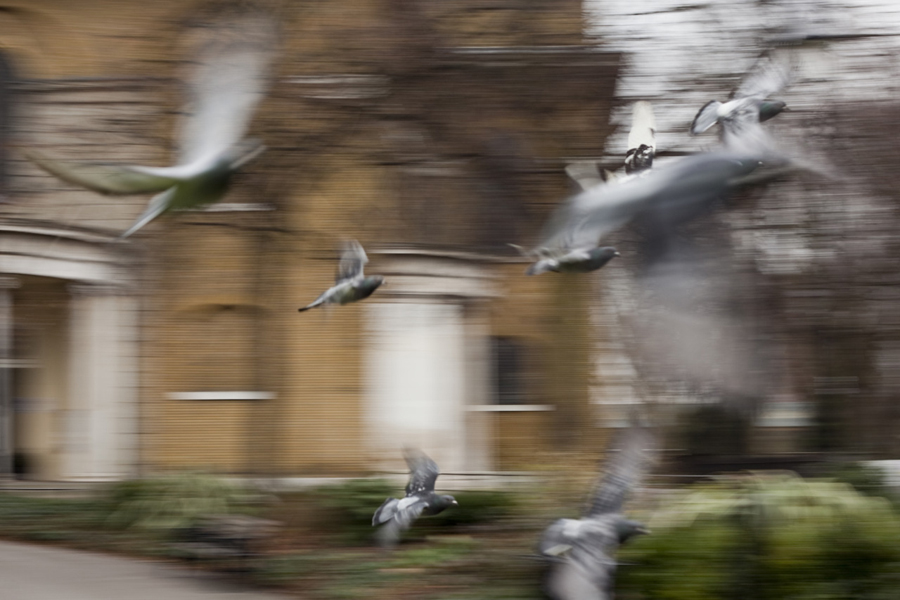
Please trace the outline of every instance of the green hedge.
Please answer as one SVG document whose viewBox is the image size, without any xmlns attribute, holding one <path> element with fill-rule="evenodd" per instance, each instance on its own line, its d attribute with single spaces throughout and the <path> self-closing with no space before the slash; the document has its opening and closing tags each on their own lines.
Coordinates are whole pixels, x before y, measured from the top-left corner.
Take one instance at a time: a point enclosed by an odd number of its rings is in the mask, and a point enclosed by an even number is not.
<svg viewBox="0 0 900 600">
<path fill-rule="evenodd" d="M 650 520 L 652 533 L 619 552 L 621 561 L 635 565 L 622 567 L 618 582 L 621 599 L 676 600 L 881 600 L 900 597 L 900 517 L 885 498 L 864 496 L 845 483 L 827 480 L 808 480 L 789 474 L 731 477 L 714 483 L 694 486 L 670 502 Z"/>
</svg>

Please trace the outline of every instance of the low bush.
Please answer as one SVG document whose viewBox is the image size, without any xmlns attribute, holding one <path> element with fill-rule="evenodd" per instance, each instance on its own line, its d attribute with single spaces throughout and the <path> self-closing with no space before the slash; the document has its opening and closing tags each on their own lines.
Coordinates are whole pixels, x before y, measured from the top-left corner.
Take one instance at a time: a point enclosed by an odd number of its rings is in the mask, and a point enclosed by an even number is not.
<svg viewBox="0 0 900 600">
<path fill-rule="evenodd" d="M 737 600 L 745 598 L 764 600 L 881 600 L 895 597 L 900 585 L 900 517 L 884 498 L 864 496 L 845 483 L 826 480 L 807 480 L 788 474 L 733 477 L 715 483 L 693 486 L 671 502 L 649 521 L 653 534 L 620 551 L 620 561 L 637 564 L 622 568 L 618 583 L 622 598 L 681 600 Z"/>
<path fill-rule="evenodd" d="M 155 530 L 171 530 L 189 526 L 200 516 L 254 512 L 253 501 L 255 497 L 244 488 L 223 478 L 212 475 L 196 473 L 177 473 L 151 478 L 126 481 L 114 484 L 109 491 L 107 524 L 113 527 Z"/>
</svg>

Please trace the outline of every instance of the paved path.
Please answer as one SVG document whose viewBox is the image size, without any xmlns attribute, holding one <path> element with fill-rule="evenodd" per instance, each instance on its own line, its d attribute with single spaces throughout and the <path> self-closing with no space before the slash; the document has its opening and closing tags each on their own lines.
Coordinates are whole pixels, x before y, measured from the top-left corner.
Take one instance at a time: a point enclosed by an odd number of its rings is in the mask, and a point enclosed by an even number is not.
<svg viewBox="0 0 900 600">
<path fill-rule="evenodd" d="M 212 574 L 181 569 L 171 565 L 43 546 L 6 542 L 0 542 L 0 597 L 4 600 L 287 600 L 287 596 L 258 591 L 236 585 Z"/>
</svg>

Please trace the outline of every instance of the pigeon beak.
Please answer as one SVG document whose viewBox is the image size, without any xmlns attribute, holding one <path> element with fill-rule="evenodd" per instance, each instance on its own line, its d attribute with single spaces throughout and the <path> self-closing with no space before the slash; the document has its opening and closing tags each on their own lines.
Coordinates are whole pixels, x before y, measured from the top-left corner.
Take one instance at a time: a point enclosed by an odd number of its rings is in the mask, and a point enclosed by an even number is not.
<svg viewBox="0 0 900 600">
<path fill-rule="evenodd" d="M 615 253 L 614 251 L 614 256 L 621 256 L 621 255 L 617 250 Z"/>
<path fill-rule="evenodd" d="M 641 527 L 636 530 L 639 532 L 639 533 L 647 535 L 651 534 L 651 530 L 648 530 L 650 529 L 643 527 Z"/>
<path fill-rule="evenodd" d="M 458 506 L 458 502 L 454 500 L 452 503 L 454 506 Z"/>
</svg>

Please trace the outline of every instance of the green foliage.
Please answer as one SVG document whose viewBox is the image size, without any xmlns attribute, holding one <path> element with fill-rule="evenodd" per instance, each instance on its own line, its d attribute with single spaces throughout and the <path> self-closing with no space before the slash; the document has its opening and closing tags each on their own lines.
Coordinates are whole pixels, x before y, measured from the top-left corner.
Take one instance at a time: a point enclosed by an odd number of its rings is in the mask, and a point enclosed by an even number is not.
<svg viewBox="0 0 900 600">
<path fill-rule="evenodd" d="M 268 585 L 283 585 L 289 583 L 316 571 L 318 558 L 308 553 L 293 553 L 289 554 L 279 555 L 262 558 L 254 572 L 254 580 L 260 583 Z"/>
<path fill-rule="evenodd" d="M 152 478 L 127 481 L 115 484 L 110 490 L 107 524 L 114 527 L 153 530 L 168 530 L 188 526 L 200 516 L 250 512 L 253 498 L 245 489 L 225 479 L 211 475 L 192 473 L 179 473 Z"/>
<path fill-rule="evenodd" d="M 451 537 L 446 537 L 439 539 L 428 539 L 430 544 L 398 549 L 392 558 L 391 568 L 423 568 L 446 565 L 455 561 L 462 560 L 474 553 L 478 546 L 478 542 L 468 537 L 455 538 Z"/>
<path fill-rule="evenodd" d="M 780 600 L 873 600 L 886 598 L 897 589 L 900 560 L 900 517 L 883 498 L 863 496 L 847 484 L 831 481 L 807 480 L 791 475 L 756 475 L 724 479 L 716 483 L 694 486 L 651 519 L 652 534 L 623 549 L 619 559 L 640 566 L 623 568 L 618 580 L 623 598 L 676 600 L 739 600 L 745 598 Z"/>
<path fill-rule="evenodd" d="M 895 503 L 900 501 L 895 492 L 887 484 L 883 471 L 876 467 L 859 463 L 845 463 L 836 466 L 828 471 L 828 477 L 850 485 L 863 494 L 871 496 L 879 496 L 887 498 Z"/>
<path fill-rule="evenodd" d="M 459 504 L 427 520 L 434 525 L 444 527 L 466 526 L 498 521 L 510 515 L 515 507 L 515 501 L 513 495 L 507 492 L 487 491 L 467 491 L 453 494 Z"/>
<path fill-rule="evenodd" d="M 68 541 L 74 539 L 89 537 L 96 537 L 96 531 L 102 526 L 105 515 L 102 505 L 94 500 L 78 499 L 33 498 L 2 494 L 0 498 L 0 535 L 37 541 Z"/>
<path fill-rule="evenodd" d="M 353 544 L 365 543 L 372 539 L 374 532 L 371 521 L 375 511 L 389 496 L 396 496 L 397 492 L 389 482 L 383 479 L 354 479 L 338 484 L 323 487 L 315 491 L 315 500 L 318 506 L 330 516 L 327 520 L 328 529 L 346 543 Z"/>
</svg>

